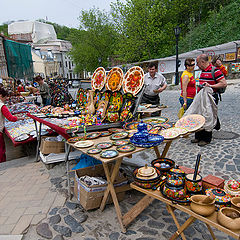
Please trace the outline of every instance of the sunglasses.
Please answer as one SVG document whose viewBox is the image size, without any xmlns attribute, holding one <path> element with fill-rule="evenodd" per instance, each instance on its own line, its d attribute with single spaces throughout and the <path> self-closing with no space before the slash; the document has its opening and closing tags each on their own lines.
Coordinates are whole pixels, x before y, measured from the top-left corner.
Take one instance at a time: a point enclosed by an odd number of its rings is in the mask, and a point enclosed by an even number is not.
<svg viewBox="0 0 240 240">
<path fill-rule="evenodd" d="M 195 66 L 195 62 L 194 64 L 188 64 L 188 66 Z"/>
</svg>

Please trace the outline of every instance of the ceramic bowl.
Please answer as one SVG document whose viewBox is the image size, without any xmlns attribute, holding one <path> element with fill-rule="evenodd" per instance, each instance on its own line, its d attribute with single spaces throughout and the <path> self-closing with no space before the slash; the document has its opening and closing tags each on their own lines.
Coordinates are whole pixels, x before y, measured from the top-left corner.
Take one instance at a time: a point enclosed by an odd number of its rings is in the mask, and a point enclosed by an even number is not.
<svg viewBox="0 0 240 240">
<path fill-rule="evenodd" d="M 174 167 L 175 166 L 175 162 L 173 160 L 166 158 L 160 158 L 153 160 L 151 163 L 152 166 L 155 167 L 160 170 L 161 174 L 166 176 L 168 171 Z"/>
<path fill-rule="evenodd" d="M 233 197 L 231 200 L 232 207 L 239 211 L 240 211 L 240 197 Z"/>
<path fill-rule="evenodd" d="M 209 196 L 203 195 L 195 195 L 190 197 L 191 201 L 191 202 L 190 206 L 191 210 L 195 212 L 200 215 L 205 216 L 209 216 L 213 213 L 215 212 L 215 199 L 210 199 L 210 201 L 205 203 L 203 201 Z"/>
<path fill-rule="evenodd" d="M 134 180 L 135 184 L 139 186 L 140 187 L 147 189 L 151 189 L 158 186 L 161 180 L 161 174 L 159 170 L 155 168 L 156 172 L 154 176 L 153 177 L 151 176 L 149 177 L 139 178 L 138 171 L 141 167 L 137 167 L 133 172 Z"/>
<path fill-rule="evenodd" d="M 199 175 L 196 176 L 196 180 L 193 180 L 193 175 L 195 174 L 187 174 L 186 176 L 186 180 L 185 182 L 187 189 L 188 192 L 191 193 L 197 193 L 202 191 L 202 177 Z"/>
<path fill-rule="evenodd" d="M 240 228 L 240 212 L 237 210 L 233 208 L 229 207 L 224 207 L 219 210 L 217 217 L 218 222 L 225 227 L 232 230 L 239 230 Z"/>
</svg>

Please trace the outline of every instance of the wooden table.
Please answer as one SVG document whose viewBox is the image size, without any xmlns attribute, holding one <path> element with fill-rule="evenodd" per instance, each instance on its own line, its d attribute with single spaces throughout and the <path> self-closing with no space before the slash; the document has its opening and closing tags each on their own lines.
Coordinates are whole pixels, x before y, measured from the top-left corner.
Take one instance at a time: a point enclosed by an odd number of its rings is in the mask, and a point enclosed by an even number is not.
<svg viewBox="0 0 240 240">
<path fill-rule="evenodd" d="M 121 153 L 116 157 L 108 159 L 100 157 L 100 154 L 95 154 L 90 156 L 102 162 L 105 174 L 108 182 L 108 186 L 104 194 L 104 195 L 100 208 L 103 212 L 104 209 L 109 196 L 111 195 L 115 208 L 118 219 L 122 232 L 126 232 L 126 227 L 124 223 L 124 218 L 122 215 L 116 194 L 113 184 L 114 181 L 119 171 L 119 169 L 123 159 L 123 157 L 127 157 L 131 158 L 133 154 L 142 151 L 146 150 L 146 148 L 135 147 L 137 148 L 134 151 L 126 153 Z M 66 158 L 65 160 L 67 164 L 68 182 L 68 186 L 70 186 L 69 173 L 68 160 L 68 156 L 70 151 L 70 147 L 73 147 L 83 152 L 84 153 L 89 155 L 86 151 L 90 148 L 78 148 L 73 145 L 75 144 L 71 144 L 67 143 L 68 146 L 66 147 L 67 151 L 66 154 Z M 165 141 L 161 144 L 166 144 L 161 155 L 157 146 L 153 147 L 156 154 L 158 158 L 163 158 L 165 157 L 172 142 L 173 141 Z M 95 145 L 99 143 L 106 142 L 111 142 L 110 138 L 111 137 L 107 136 L 106 137 L 102 137 L 95 139 L 93 139 Z M 113 166 L 110 173 L 108 166 L 110 162 L 114 165 Z M 116 146 L 112 146 L 112 147 L 108 149 L 116 149 Z M 70 190 L 69 188 L 69 193 L 71 196 Z"/>
<path fill-rule="evenodd" d="M 177 238 L 181 234 L 182 239 L 186 239 L 185 235 L 184 235 L 183 231 L 193 223 L 197 219 L 205 223 L 213 239 L 217 239 L 216 238 L 211 228 L 211 226 L 216 228 L 221 231 L 231 236 L 236 239 L 240 239 L 240 230 L 235 231 L 228 229 L 221 225 L 217 221 L 217 212 L 215 212 L 211 215 L 207 217 L 204 217 L 192 211 L 189 206 L 187 206 L 176 204 L 164 197 L 159 190 L 154 190 L 144 189 L 132 183 L 130 184 L 131 188 L 132 188 L 145 194 L 147 194 L 136 204 L 124 215 L 122 219 L 124 228 L 126 227 L 155 199 L 159 200 L 166 203 L 166 207 L 168 211 L 171 215 L 178 229 L 172 236 L 170 239 L 172 240 Z M 178 209 L 190 215 L 190 216 L 181 227 L 174 213 L 174 209 Z"/>
</svg>

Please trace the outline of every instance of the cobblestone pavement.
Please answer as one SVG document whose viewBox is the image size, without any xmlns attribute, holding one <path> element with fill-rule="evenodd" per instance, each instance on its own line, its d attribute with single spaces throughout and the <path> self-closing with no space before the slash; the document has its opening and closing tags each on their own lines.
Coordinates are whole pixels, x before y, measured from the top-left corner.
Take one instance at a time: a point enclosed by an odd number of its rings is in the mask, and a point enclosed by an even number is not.
<svg viewBox="0 0 240 240">
<path fill-rule="evenodd" d="M 49 210 L 44 218 L 39 223 L 33 222 L 26 232 L 23 237 L 24 240 L 63 239 L 68 239 L 77 240 L 81 239 L 88 240 L 100 239 L 121 240 L 127 240 L 134 239 L 138 240 L 167 239 L 177 230 L 171 216 L 167 211 L 163 203 L 156 200 L 137 217 L 128 228 L 127 234 L 121 233 L 113 204 L 107 206 L 103 213 L 100 210 L 84 211 L 81 206 L 75 203 L 75 199 L 70 201 L 66 200 L 65 204 L 58 204 L 49 205 Z M 227 134 L 222 131 L 227 131 L 240 134 L 239 120 L 238 115 L 240 108 L 240 100 L 239 96 L 240 84 L 235 84 L 229 86 L 226 92 L 223 96 L 223 100 L 219 105 L 219 116 L 222 126 L 221 130 L 217 133 L 214 133 L 218 138 L 214 138 L 210 145 L 203 147 L 190 143 L 191 138 L 182 138 L 173 142 L 168 153 L 168 157 L 176 161 L 177 165 L 183 165 L 187 167 L 194 168 L 196 157 L 198 153 L 202 154 L 200 166 L 200 170 L 203 177 L 209 174 L 215 175 L 227 179 L 234 178 L 239 179 L 240 163 L 240 155 L 239 150 L 240 138 L 225 140 L 219 138 Z M 64 165 L 60 164 L 49 170 L 42 167 L 37 163 L 28 163 L 18 167 L 23 169 L 30 164 L 31 168 L 38 168 L 42 175 L 49 174 L 49 191 L 66 196 L 66 178 Z M 180 106 L 178 101 L 179 91 L 175 90 L 171 91 L 167 90 L 161 94 L 161 102 L 169 107 L 162 111 L 162 116 L 169 117 L 171 121 L 176 121 L 178 111 Z M 205 225 L 201 221 L 197 221 L 184 231 L 186 239 L 212 239 Z M 151 162 L 155 157 L 152 149 L 134 155 L 132 159 L 124 159 L 124 166 L 135 165 L 141 165 Z M 119 204 L 123 213 L 127 212 L 143 195 L 135 191 L 127 192 L 125 200 Z M 6 224 L 9 218 L 14 218 L 10 213 L 7 219 L 1 214 L 3 204 L 0 197 L 0 224 Z M 187 219 L 188 215 L 180 211 L 176 210 L 176 215 L 181 225 Z M 217 239 L 233 239 L 219 231 L 214 229 Z M 8 168 L 0 169 L 0 178 L 3 171 L 8 173 Z M 7 234 L 14 234 L 11 231 Z"/>
</svg>

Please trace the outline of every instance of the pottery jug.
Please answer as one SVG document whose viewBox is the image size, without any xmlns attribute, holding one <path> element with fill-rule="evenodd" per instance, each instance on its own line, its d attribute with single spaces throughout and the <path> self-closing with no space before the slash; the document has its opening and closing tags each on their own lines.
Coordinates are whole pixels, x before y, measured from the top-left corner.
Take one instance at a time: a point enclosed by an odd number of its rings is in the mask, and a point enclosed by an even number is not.
<svg viewBox="0 0 240 240">
<path fill-rule="evenodd" d="M 94 105 L 93 98 L 94 91 L 93 90 L 89 90 L 89 92 L 90 98 L 89 96 L 90 103 L 89 101 L 87 109 L 89 114 L 94 114 L 95 113 L 95 109 Z"/>
<path fill-rule="evenodd" d="M 148 141 L 148 137 L 149 135 L 147 129 L 147 124 L 143 122 L 142 122 L 138 124 L 137 129 L 138 127 L 138 132 L 133 134 L 133 136 L 135 141 L 140 143 L 144 143 Z"/>
</svg>

